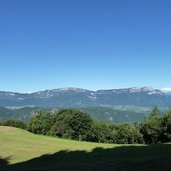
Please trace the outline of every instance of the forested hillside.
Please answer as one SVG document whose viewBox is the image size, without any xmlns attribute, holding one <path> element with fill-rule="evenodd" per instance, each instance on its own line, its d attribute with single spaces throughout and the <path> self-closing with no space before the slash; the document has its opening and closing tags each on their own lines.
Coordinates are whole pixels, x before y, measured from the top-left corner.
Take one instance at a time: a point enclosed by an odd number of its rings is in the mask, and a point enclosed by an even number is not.
<svg viewBox="0 0 171 171">
<path fill-rule="evenodd" d="M 115 123 L 134 122 L 143 120 L 146 116 L 147 118 L 151 109 L 152 108 L 148 108 L 130 107 L 119 107 L 121 108 L 115 107 L 103 107 L 95 106 L 97 107 L 93 107 L 77 108 L 80 110 L 84 112 L 87 112 L 90 116 L 99 121 Z M 44 108 L 33 108 L 33 107 L 15 108 L 11 109 L 11 108 L 0 107 L 0 120 L 5 120 L 14 119 L 21 120 L 27 122 L 30 118 L 36 114 L 36 112 Z M 46 108 L 46 110 L 53 111 L 55 111 L 61 109 Z"/>
</svg>

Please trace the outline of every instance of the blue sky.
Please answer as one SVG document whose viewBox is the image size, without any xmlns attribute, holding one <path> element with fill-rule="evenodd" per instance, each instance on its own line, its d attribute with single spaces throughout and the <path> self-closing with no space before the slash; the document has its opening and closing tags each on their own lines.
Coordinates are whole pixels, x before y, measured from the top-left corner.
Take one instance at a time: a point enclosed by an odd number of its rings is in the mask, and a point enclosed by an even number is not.
<svg viewBox="0 0 171 171">
<path fill-rule="evenodd" d="M 0 69 L 0 90 L 23 92 L 30 92 L 47 89 L 63 87 L 78 87 L 95 90 L 100 89 L 104 89 L 119 88 L 137 86 L 152 86 L 156 88 L 171 87 L 171 4 L 171 0 L 144 0 L 140 1 L 134 0 L 40 0 L 0 0 L 0 60 L 1 64 Z"/>
</svg>

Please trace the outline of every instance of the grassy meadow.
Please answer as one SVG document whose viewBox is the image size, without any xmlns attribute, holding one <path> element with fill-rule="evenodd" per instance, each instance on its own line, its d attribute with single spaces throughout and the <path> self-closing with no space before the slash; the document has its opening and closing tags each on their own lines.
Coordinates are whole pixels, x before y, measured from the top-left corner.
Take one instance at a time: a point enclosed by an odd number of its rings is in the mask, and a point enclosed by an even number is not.
<svg viewBox="0 0 171 171">
<path fill-rule="evenodd" d="M 105 144 L 82 142 L 62 139 L 39 135 L 36 135 L 21 129 L 10 127 L 0 126 L 0 170 L 29 171 L 36 170 L 49 170 L 70 171 L 68 170 L 77 171 L 97 171 L 154 171 L 167 171 L 171 170 L 171 144 L 143 145 L 127 145 Z"/>
</svg>

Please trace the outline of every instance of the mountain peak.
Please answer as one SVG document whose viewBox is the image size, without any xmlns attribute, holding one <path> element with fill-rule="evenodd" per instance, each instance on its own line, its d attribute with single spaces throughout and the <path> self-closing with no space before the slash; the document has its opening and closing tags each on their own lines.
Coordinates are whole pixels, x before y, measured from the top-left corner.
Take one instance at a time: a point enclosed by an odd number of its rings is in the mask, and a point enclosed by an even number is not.
<svg viewBox="0 0 171 171">
<path fill-rule="evenodd" d="M 59 88 L 54 90 L 61 91 L 69 91 L 82 92 L 86 92 L 90 90 L 80 88 L 72 87 L 66 87 L 62 88 Z"/>
</svg>

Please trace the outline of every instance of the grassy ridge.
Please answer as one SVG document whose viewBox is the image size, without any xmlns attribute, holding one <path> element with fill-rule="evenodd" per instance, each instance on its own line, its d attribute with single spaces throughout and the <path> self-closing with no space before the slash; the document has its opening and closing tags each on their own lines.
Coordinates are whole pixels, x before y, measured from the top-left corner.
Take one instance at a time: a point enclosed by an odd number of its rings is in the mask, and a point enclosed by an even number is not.
<svg viewBox="0 0 171 171">
<path fill-rule="evenodd" d="M 49 137 L 37 135 L 35 135 L 24 130 L 19 129 L 10 127 L 6 127 L 0 126 L 0 170 L 43 170 L 71 170 L 75 171 L 79 170 L 92 171 L 97 170 L 103 171 L 101 170 L 127 171 L 131 170 L 136 171 L 140 170 L 147 171 L 167 171 L 171 170 L 170 158 L 171 158 L 171 144 L 162 144 L 146 146 L 144 145 L 116 145 L 102 144 L 83 142 L 73 141 Z"/>
<path fill-rule="evenodd" d="M 12 164 L 19 162 L 20 162 L 31 159 L 35 157 L 42 156 L 40 155 L 54 153 L 63 150 L 73 151 L 76 150 L 86 150 L 87 152 L 97 147 L 110 148 L 114 147 L 116 145 L 112 145 L 104 144 L 82 142 L 70 140 L 61 139 L 49 137 L 48 136 L 36 135 L 21 129 L 10 127 L 8 127 L 0 126 L 0 153 L 1 157 L 8 157 L 10 156 L 9 162 Z"/>
</svg>

